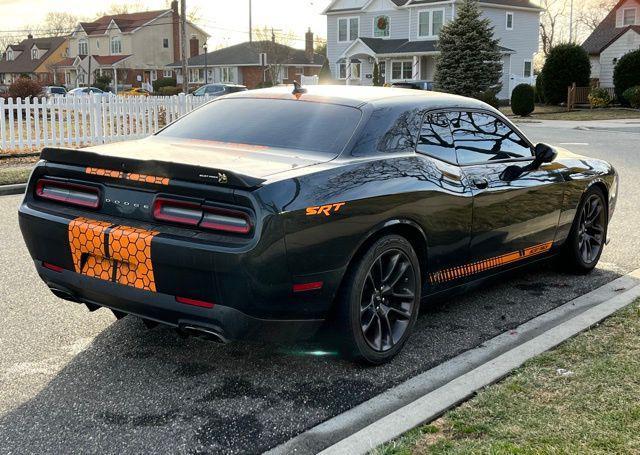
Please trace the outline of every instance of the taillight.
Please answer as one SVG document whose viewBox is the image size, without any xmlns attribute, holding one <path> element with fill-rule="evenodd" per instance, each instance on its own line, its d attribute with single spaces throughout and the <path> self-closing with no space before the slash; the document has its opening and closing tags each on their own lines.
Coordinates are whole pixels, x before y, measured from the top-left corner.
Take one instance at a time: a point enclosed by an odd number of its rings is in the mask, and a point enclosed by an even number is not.
<svg viewBox="0 0 640 455">
<path fill-rule="evenodd" d="M 59 202 L 88 208 L 97 209 L 100 205 L 100 191 L 98 188 L 86 185 L 47 179 L 40 179 L 36 184 L 36 196 L 40 198 Z"/>
<path fill-rule="evenodd" d="M 193 202 L 183 201 L 161 197 L 155 199 L 153 213 L 156 220 L 191 226 L 196 226 L 203 229 L 241 234 L 248 234 L 251 230 L 251 220 L 248 214 L 243 211 L 225 208 L 209 206 Z"/>
</svg>

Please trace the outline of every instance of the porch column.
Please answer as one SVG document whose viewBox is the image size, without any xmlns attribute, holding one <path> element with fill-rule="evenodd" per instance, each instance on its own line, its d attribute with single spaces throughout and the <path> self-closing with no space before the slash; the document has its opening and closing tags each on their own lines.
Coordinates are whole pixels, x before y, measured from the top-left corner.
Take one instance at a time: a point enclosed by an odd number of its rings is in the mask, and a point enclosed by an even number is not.
<svg viewBox="0 0 640 455">
<path fill-rule="evenodd" d="M 113 79 L 114 83 L 114 92 L 117 96 L 118 90 L 118 81 L 117 72 L 117 68 L 114 67 L 113 69 L 114 75 Z"/>
<path fill-rule="evenodd" d="M 420 57 L 416 56 L 413 57 L 412 80 L 419 80 L 420 78 Z"/>
<path fill-rule="evenodd" d="M 352 65 L 350 56 L 349 58 L 348 56 L 346 59 L 346 79 L 345 84 L 348 85 L 346 86 L 351 85 L 351 79 L 352 69 L 351 65 Z"/>
</svg>

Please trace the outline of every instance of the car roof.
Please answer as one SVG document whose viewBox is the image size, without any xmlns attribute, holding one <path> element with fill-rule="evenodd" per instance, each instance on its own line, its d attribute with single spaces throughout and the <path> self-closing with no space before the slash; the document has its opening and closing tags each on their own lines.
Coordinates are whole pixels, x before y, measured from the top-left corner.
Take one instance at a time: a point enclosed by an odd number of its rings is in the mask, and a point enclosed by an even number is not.
<svg viewBox="0 0 640 455">
<path fill-rule="evenodd" d="M 382 87 L 349 86 L 327 85 L 318 85 L 314 86 L 304 86 L 306 93 L 293 95 L 293 86 L 280 86 L 272 88 L 233 93 L 224 97 L 228 99 L 241 98 L 296 99 L 317 102 L 324 102 L 330 104 L 338 104 L 357 107 L 367 104 L 404 104 L 409 108 L 414 106 L 427 107 L 443 107 L 488 108 L 486 104 L 474 99 L 433 91 L 418 91 L 401 88 Z"/>
</svg>

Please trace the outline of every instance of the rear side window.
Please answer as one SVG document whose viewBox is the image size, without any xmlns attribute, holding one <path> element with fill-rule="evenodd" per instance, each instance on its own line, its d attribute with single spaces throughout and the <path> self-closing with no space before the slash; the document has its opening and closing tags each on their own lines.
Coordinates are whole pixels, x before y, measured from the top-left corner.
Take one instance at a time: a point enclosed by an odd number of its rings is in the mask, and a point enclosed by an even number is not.
<svg viewBox="0 0 640 455">
<path fill-rule="evenodd" d="M 446 113 L 427 113 L 421 128 L 416 151 L 423 154 L 428 155 L 447 162 L 457 164 L 456 153 L 452 132 L 451 132 L 449 119 Z"/>
<path fill-rule="evenodd" d="M 340 153 L 353 134 L 361 118 L 361 110 L 346 106 L 293 100 L 240 98 L 231 98 L 214 101 L 196 110 L 164 129 L 157 135 L 177 138 L 256 145 L 275 148 L 292 149 L 302 152 L 320 153 L 334 157 Z"/>
<path fill-rule="evenodd" d="M 448 114 L 455 144 L 458 161 L 460 165 L 482 163 L 499 160 L 525 158 L 532 158 L 532 151 L 528 143 L 521 138 L 515 131 L 498 118 L 486 113 L 470 112 L 458 112 Z"/>
</svg>

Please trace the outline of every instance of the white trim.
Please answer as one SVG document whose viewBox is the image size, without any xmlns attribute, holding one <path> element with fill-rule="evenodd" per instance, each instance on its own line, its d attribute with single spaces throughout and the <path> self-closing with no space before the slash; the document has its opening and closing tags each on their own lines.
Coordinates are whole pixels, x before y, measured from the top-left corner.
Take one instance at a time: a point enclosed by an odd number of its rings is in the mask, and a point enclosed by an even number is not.
<svg viewBox="0 0 640 455">
<path fill-rule="evenodd" d="M 379 39 L 390 39 L 391 37 L 391 17 L 383 12 L 380 13 L 380 14 L 373 16 L 372 21 L 372 38 Z M 377 19 L 378 19 L 382 17 L 386 17 L 388 21 L 388 35 L 386 36 L 377 36 L 375 35 L 377 23 L 376 25 Z"/>
<path fill-rule="evenodd" d="M 337 79 L 340 80 L 347 80 L 347 79 L 351 80 L 362 81 L 362 63 L 344 62 L 336 62 L 337 70 Z M 347 67 L 347 65 L 352 66 L 350 65 L 355 65 L 359 66 L 359 76 L 354 78 L 352 69 Z M 344 65 L 345 67 L 345 76 L 349 77 L 340 77 L 340 68 Z"/>
<path fill-rule="evenodd" d="M 337 37 L 337 43 L 348 43 L 356 41 L 359 37 L 360 31 L 360 16 L 342 16 L 337 18 L 337 31 L 336 29 Z M 347 40 L 340 40 L 340 20 L 347 20 Z M 351 19 L 358 19 L 358 35 L 355 40 L 351 40 Z"/>
<path fill-rule="evenodd" d="M 375 56 L 376 55 L 374 51 L 359 37 L 357 40 L 353 41 L 341 55 L 340 58 L 345 58 L 349 53 L 350 55 L 350 50 L 358 44 L 362 44 L 365 47 L 371 51 L 371 56 Z"/>
<path fill-rule="evenodd" d="M 433 16 L 435 12 L 442 12 L 442 26 L 446 25 L 446 8 L 426 8 L 417 11 L 417 25 L 416 29 L 417 35 L 418 40 L 432 40 L 438 38 L 439 34 L 434 36 L 433 31 Z M 420 35 L 420 17 L 424 12 L 429 14 L 428 26 L 429 30 L 428 35 Z"/>
<path fill-rule="evenodd" d="M 636 7 L 628 7 L 626 8 L 622 8 L 621 11 L 622 12 L 621 19 L 621 23 L 622 27 L 632 26 L 633 25 L 637 25 L 637 12 L 638 8 Z M 626 24 L 624 23 L 625 17 L 625 12 L 631 10 L 634 12 L 634 17 L 633 24 Z"/>
<path fill-rule="evenodd" d="M 390 62 L 389 68 L 386 68 L 386 71 L 389 71 L 388 76 L 389 74 L 389 81 L 392 82 L 408 81 L 413 80 L 413 64 L 414 64 L 413 60 L 407 59 L 391 59 Z M 401 63 L 401 76 L 404 76 L 404 63 L 408 63 L 411 65 L 410 72 L 410 78 L 405 78 L 401 77 L 400 79 L 395 79 L 393 76 L 393 69 L 394 63 Z"/>
<path fill-rule="evenodd" d="M 510 31 L 514 30 L 515 24 L 515 13 L 512 11 L 506 11 L 505 14 L 505 29 L 509 31 Z M 511 26 L 509 26 L 509 17 L 511 17 Z"/>
</svg>

